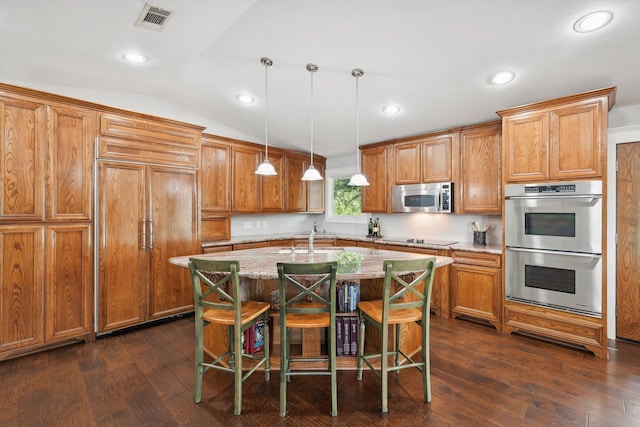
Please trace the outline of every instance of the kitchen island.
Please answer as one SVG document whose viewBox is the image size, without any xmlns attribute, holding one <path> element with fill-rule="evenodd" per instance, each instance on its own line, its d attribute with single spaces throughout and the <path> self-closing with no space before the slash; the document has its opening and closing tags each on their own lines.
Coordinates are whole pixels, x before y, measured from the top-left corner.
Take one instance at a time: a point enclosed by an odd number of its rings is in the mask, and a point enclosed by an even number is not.
<svg viewBox="0 0 640 427">
<path fill-rule="evenodd" d="M 267 247 L 234 251 L 192 255 L 170 258 L 168 262 L 183 268 L 188 268 L 188 258 L 227 260 L 238 260 L 240 264 L 240 276 L 242 283 L 243 298 L 270 302 L 274 291 L 278 289 L 277 262 L 303 263 L 337 261 L 338 265 L 337 279 L 339 283 L 345 281 L 354 281 L 360 283 L 360 300 L 377 299 L 381 297 L 384 280 L 383 259 L 413 259 L 431 257 L 424 254 L 358 247 L 339 247 L 315 249 L 311 256 L 306 249 L 279 247 Z M 216 325 L 209 325 L 205 334 L 205 351 L 212 356 L 222 353 L 227 341 L 225 329 Z M 292 342 L 299 342 L 301 354 L 308 355 L 320 353 L 322 346 L 322 333 L 318 330 L 309 334 L 305 331 L 304 336 L 292 337 Z M 403 349 L 409 354 L 414 354 L 420 350 L 420 327 L 414 324 L 404 326 L 401 339 Z M 357 357 L 338 357 L 338 365 L 339 369 L 357 369 Z M 453 258 L 435 255 L 437 268 L 453 263 Z M 278 322 L 274 320 L 272 334 L 275 346 L 279 344 Z M 367 343 L 378 342 L 374 337 L 376 332 L 368 329 L 367 336 L 372 335 L 371 339 L 366 339 Z M 274 369 L 278 369 L 278 361 L 276 356 L 272 361 Z M 355 312 L 338 314 L 345 316 L 356 316 Z"/>
</svg>

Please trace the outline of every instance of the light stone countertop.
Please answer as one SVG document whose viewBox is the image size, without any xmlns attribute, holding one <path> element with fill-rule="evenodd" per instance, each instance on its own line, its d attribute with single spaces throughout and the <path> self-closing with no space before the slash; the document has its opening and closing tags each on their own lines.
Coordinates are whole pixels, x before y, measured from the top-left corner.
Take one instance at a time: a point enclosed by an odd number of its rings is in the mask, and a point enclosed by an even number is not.
<svg viewBox="0 0 640 427">
<path fill-rule="evenodd" d="M 356 247 L 317 248 L 311 257 L 306 253 L 306 249 L 298 249 L 294 255 L 289 249 L 283 249 L 276 247 L 267 247 L 242 250 L 204 254 L 196 254 L 170 258 L 169 263 L 184 268 L 188 268 L 188 261 L 190 257 L 201 259 L 236 260 L 240 262 L 239 277 L 254 279 L 278 279 L 277 262 L 289 262 L 300 263 L 338 261 L 338 279 L 343 280 L 355 280 L 362 279 L 383 278 L 385 274 L 382 268 L 384 259 L 415 259 L 427 257 L 423 254 Z M 453 259 L 449 257 L 436 256 L 436 267 L 452 264 Z"/>
<path fill-rule="evenodd" d="M 501 245 L 475 245 L 470 242 L 459 242 L 447 245 L 437 245 L 426 243 L 410 243 L 406 242 L 406 238 L 389 238 L 385 237 L 379 238 L 373 238 L 360 235 L 339 234 L 325 233 L 317 233 L 314 240 L 333 239 L 341 239 L 365 242 L 370 242 L 420 248 L 460 250 L 495 254 L 499 255 L 503 253 Z M 222 241 L 203 242 L 202 247 L 215 247 L 226 246 L 236 244 L 251 243 L 284 239 L 304 239 L 308 238 L 308 234 L 300 233 L 281 233 L 279 234 L 248 236 L 241 236 Z"/>
</svg>

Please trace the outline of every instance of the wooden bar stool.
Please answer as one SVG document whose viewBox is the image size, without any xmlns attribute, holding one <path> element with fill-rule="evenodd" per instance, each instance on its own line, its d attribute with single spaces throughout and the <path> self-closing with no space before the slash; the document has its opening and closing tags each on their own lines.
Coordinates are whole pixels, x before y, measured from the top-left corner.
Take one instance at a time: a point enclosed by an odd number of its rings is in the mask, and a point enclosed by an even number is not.
<svg viewBox="0 0 640 427">
<path fill-rule="evenodd" d="M 426 258 L 411 260 L 384 260 L 383 267 L 385 274 L 382 300 L 364 301 L 358 303 L 359 326 L 358 370 L 357 377 L 361 381 L 364 362 L 381 380 L 382 412 L 388 412 L 388 373 L 414 367 L 422 372 L 423 394 L 424 402 L 431 402 L 429 343 L 430 300 L 436 264 L 436 258 Z M 402 324 L 413 322 L 421 326 L 421 361 L 415 362 L 401 350 L 400 341 Z M 365 338 L 365 326 L 368 321 L 379 330 L 381 335 L 380 352 L 376 353 L 364 354 Z M 395 325 L 395 348 L 389 350 L 389 325 Z M 369 361 L 378 358 L 380 365 L 379 370 Z M 389 366 L 389 356 L 394 356 L 394 366 Z M 403 277 L 416 277 L 408 283 Z"/>
<path fill-rule="evenodd" d="M 240 266 L 238 261 L 220 261 L 189 258 L 189 266 L 193 287 L 195 314 L 195 379 L 194 402 L 199 403 L 201 398 L 203 374 L 211 368 L 234 373 L 234 414 L 240 415 L 242 407 L 242 383 L 258 368 L 264 364 L 266 382 L 270 380 L 269 327 L 269 303 L 254 301 L 241 301 L 240 284 L 238 273 Z M 227 350 L 210 363 L 204 362 L 203 337 L 204 327 L 212 322 L 227 326 L 228 344 Z M 242 352 L 242 336 L 245 331 L 260 320 L 264 322 L 263 326 L 264 336 L 264 353 L 248 354 Z M 243 358 L 255 361 L 255 365 L 243 373 Z M 225 366 L 222 362 L 229 355 L 229 366 Z"/>
<path fill-rule="evenodd" d="M 337 263 L 333 262 L 300 264 L 292 263 L 278 263 L 280 301 L 279 305 L 280 317 L 280 417 L 286 416 L 287 406 L 287 384 L 293 376 L 302 375 L 329 375 L 331 392 L 331 416 L 337 416 L 337 382 L 336 359 L 336 303 L 335 299 L 336 291 L 336 279 Z M 329 328 L 327 348 L 328 355 L 316 357 L 292 357 L 290 350 L 290 328 Z M 309 369 L 298 368 L 292 369 L 291 362 L 298 364 L 309 363 L 328 362 L 327 370 Z"/>
</svg>

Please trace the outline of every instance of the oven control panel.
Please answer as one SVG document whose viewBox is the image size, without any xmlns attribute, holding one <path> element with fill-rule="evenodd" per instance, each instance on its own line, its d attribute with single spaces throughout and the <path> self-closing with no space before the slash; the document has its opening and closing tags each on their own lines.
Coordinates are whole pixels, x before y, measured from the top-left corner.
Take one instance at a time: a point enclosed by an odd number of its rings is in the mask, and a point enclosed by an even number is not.
<svg viewBox="0 0 640 427">
<path fill-rule="evenodd" d="M 538 194 L 561 193 L 576 193 L 576 184 L 563 184 L 561 185 L 543 185 L 529 186 L 525 186 L 524 190 L 525 194 Z"/>
</svg>

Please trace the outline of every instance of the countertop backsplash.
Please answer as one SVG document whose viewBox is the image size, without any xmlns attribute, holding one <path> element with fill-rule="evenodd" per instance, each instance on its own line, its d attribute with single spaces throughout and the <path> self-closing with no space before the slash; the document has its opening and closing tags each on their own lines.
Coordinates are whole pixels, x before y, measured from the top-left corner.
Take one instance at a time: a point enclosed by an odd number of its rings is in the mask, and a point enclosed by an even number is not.
<svg viewBox="0 0 640 427">
<path fill-rule="evenodd" d="M 383 238 L 388 237 L 403 239 L 430 239 L 473 243 L 473 231 L 470 223 L 475 221 L 490 224 L 486 237 L 487 245 L 498 246 L 502 245 L 502 232 L 501 217 L 495 216 L 409 213 L 411 214 L 367 214 L 367 219 L 361 223 L 344 223 L 333 221 L 325 221 L 325 214 L 286 214 L 238 215 L 232 216 L 231 229 L 232 237 L 267 235 L 282 233 L 309 233 L 316 222 L 318 233 L 359 235 L 366 236 L 367 232 L 367 224 L 369 217 L 374 219 L 379 218 Z"/>
</svg>

